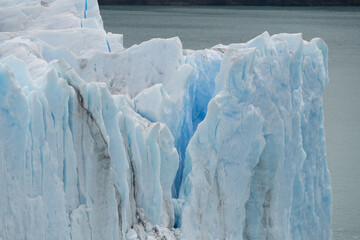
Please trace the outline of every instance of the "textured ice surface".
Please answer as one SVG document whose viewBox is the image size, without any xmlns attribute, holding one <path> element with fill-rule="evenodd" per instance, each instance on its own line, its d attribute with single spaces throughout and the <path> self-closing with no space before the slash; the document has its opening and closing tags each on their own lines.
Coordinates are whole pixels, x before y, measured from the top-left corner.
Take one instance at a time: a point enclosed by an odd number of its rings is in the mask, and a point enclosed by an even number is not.
<svg viewBox="0 0 360 240">
<path fill-rule="evenodd" d="M 326 239 L 331 238 L 330 223 L 331 195 L 329 177 L 326 165 L 322 107 L 322 93 L 327 83 L 326 55 L 327 51 L 324 43 L 320 38 L 305 43 L 299 35 L 278 34 L 271 37 L 265 33 L 245 44 L 234 44 L 223 48 L 224 53 L 220 69 L 215 80 L 215 97 L 210 100 L 205 118 L 198 126 L 186 149 L 184 174 L 180 194 L 180 225 L 186 238 L 203 239 Z"/>
<path fill-rule="evenodd" d="M 104 32 L 96 0 L 57 0 L 53 1 L 21 0 L 0 2 L 0 239 L 245 239 L 331 239 L 331 190 L 326 161 L 322 103 L 322 94 L 328 82 L 327 59 L 327 46 L 321 39 L 303 40 L 301 34 L 280 34 L 271 36 L 266 32 L 247 43 L 217 46 L 201 51 L 183 50 L 179 38 L 155 39 L 124 49 L 122 45 L 122 35 Z"/>
</svg>

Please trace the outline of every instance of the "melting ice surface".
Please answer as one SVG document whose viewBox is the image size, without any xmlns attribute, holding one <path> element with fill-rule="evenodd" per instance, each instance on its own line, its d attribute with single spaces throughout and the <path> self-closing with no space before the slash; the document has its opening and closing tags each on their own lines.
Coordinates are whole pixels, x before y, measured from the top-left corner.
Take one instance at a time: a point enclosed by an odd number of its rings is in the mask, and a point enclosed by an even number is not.
<svg viewBox="0 0 360 240">
<path fill-rule="evenodd" d="M 322 94 L 328 82 L 327 46 L 321 39 L 303 40 L 301 34 L 280 34 L 271 36 L 266 32 L 246 43 L 216 46 L 202 51 L 183 50 L 179 39 L 154 39 L 124 50 L 121 35 L 104 32 L 96 0 L 59 0 L 53 1 L 15 0 L 0 2 L 0 239 L 236 239 L 331 239 L 331 189 L 326 160 L 322 102 Z"/>
</svg>

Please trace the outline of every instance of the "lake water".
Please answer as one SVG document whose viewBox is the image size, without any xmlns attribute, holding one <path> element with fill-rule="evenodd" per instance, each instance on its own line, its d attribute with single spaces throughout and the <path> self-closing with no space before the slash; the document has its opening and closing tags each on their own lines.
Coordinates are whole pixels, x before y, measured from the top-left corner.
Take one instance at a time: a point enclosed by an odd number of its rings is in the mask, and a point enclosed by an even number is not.
<svg viewBox="0 0 360 240">
<path fill-rule="evenodd" d="M 101 6 L 101 12 L 105 29 L 111 32 L 124 34 L 124 46 L 128 47 L 156 37 L 166 38 L 179 36 L 182 41 L 184 48 L 195 49 L 209 48 L 219 43 L 227 44 L 245 42 L 266 31 L 272 34 L 284 32 L 291 33 L 302 32 L 304 40 L 309 40 L 315 37 L 321 37 L 329 46 L 329 72 L 330 82 L 325 92 L 324 99 L 325 123 L 328 163 L 331 175 L 333 194 L 333 211 L 332 224 L 334 239 L 339 240 L 360 239 L 360 7 L 313 7 L 309 8 L 291 7 L 282 8 L 268 7 L 170 7 L 148 6 Z"/>
</svg>

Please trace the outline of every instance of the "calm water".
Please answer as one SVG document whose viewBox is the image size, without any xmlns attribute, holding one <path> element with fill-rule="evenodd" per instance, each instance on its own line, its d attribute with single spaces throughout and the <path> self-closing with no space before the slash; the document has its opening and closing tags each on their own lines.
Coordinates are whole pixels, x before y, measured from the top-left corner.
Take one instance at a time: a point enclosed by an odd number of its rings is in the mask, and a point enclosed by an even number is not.
<svg viewBox="0 0 360 240">
<path fill-rule="evenodd" d="M 265 31 L 273 34 L 282 32 L 293 33 L 302 32 L 304 40 L 309 40 L 315 37 L 322 37 L 329 46 L 329 71 L 330 83 L 325 92 L 324 101 L 327 150 L 328 162 L 332 180 L 333 198 L 333 217 L 332 221 L 334 238 L 338 240 L 360 239 L 360 75 L 360 8 L 356 7 L 286 8 L 260 7 L 178 7 L 109 6 L 100 8 L 106 31 L 124 34 L 124 46 L 128 47 L 156 37 L 166 38 L 175 36 L 179 36 L 182 41 L 184 48 L 197 49 L 209 48 L 219 43 L 227 44 L 235 42 L 245 42 Z"/>
</svg>

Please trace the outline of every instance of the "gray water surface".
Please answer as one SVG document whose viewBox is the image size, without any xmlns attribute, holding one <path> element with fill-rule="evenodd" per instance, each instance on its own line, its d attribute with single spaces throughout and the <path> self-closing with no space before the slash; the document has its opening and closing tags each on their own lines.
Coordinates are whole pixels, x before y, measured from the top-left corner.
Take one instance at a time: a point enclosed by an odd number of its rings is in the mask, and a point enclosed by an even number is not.
<svg viewBox="0 0 360 240">
<path fill-rule="evenodd" d="M 330 83 L 325 91 L 324 100 L 325 123 L 328 163 L 332 181 L 333 199 L 333 213 L 332 224 L 334 239 L 339 240 L 360 239 L 360 103 L 360 7 L 354 7 L 254 7 L 172 7 L 150 6 L 101 6 L 101 12 L 105 29 L 111 32 L 124 34 L 124 46 L 128 47 L 153 38 L 166 38 L 179 36 L 185 49 L 200 49 L 209 48 L 219 43 L 225 44 L 246 42 L 265 31 L 274 34 L 283 32 L 290 33 L 303 33 L 304 40 L 310 40 L 315 37 L 319 37 L 325 40 L 329 48 L 329 71 Z"/>
</svg>

